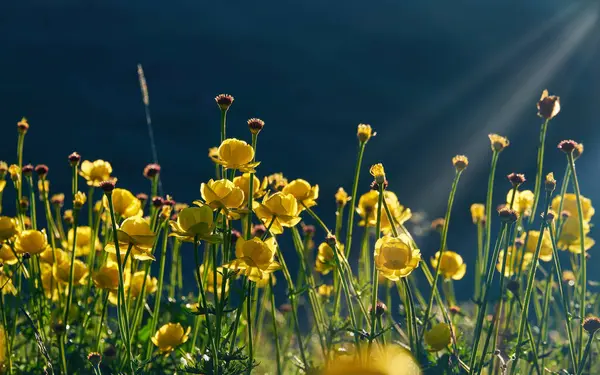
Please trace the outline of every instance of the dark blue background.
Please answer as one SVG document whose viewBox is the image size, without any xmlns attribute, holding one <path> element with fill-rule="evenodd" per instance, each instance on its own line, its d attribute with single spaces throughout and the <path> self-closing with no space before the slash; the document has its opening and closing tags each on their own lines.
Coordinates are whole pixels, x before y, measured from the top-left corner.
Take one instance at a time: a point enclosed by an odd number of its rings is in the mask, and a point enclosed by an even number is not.
<svg viewBox="0 0 600 375">
<path fill-rule="evenodd" d="M 259 139 L 260 175 L 281 171 L 290 178 L 302 177 L 322 187 L 318 210 L 333 227 L 334 193 L 340 185 L 350 190 L 356 150 L 355 130 L 359 122 L 370 123 L 379 134 L 367 146 L 360 192 L 368 191 L 368 165 L 382 161 L 386 167 L 392 190 L 413 210 L 426 212 L 429 219 L 443 215 L 453 173 L 450 158 L 460 152 L 470 156 L 470 164 L 460 185 L 449 237 L 449 248 L 463 254 L 471 268 L 475 247 L 474 229 L 470 223 L 469 204 L 484 201 L 490 153 L 487 133 L 495 132 L 508 136 L 512 144 L 501 156 L 494 204 L 500 204 L 510 186 L 502 177 L 512 171 L 525 173 L 530 178 L 524 188 L 533 188 L 539 126 L 535 105 L 543 88 L 561 96 L 563 110 L 549 127 L 545 169 L 562 177 L 564 158 L 554 146 L 565 137 L 583 141 L 587 150 L 579 162 L 584 194 L 597 200 L 598 112 L 600 105 L 600 32 L 597 3 L 581 1 L 355 1 L 93 1 L 3 1 L 0 5 L 0 125 L 0 158 L 15 163 L 16 145 L 15 123 L 25 115 L 32 125 L 26 141 L 26 162 L 49 164 L 53 192 L 70 190 L 68 154 L 77 150 L 87 159 L 109 159 L 121 186 L 137 192 L 149 189 L 141 170 L 152 159 L 135 67 L 142 62 L 148 80 L 154 128 L 165 190 L 181 202 L 199 198 L 199 184 L 212 176 L 214 167 L 206 156 L 208 148 L 219 143 L 218 111 L 213 98 L 222 91 L 236 96 L 229 118 L 229 135 L 249 139 L 244 120 L 250 117 L 262 117 L 267 124 Z M 438 237 L 428 233 L 421 241 L 423 254 L 429 258 L 437 249 Z M 460 282 L 460 290 L 470 291 L 472 278 Z"/>
</svg>

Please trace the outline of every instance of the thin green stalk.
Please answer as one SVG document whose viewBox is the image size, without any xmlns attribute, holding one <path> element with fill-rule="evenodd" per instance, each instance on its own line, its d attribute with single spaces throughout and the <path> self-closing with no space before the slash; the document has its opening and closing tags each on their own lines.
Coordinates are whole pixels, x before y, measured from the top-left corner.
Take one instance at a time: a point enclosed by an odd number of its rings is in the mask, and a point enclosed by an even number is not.
<svg viewBox="0 0 600 375">
<path fill-rule="evenodd" d="M 345 255 L 347 259 L 349 255 L 351 247 L 354 222 L 354 218 L 356 201 L 359 180 L 360 174 L 360 170 L 362 163 L 366 142 L 359 142 L 357 160 L 356 160 L 354 176 L 352 192 L 348 217 L 346 238 L 345 241 Z"/>
<path fill-rule="evenodd" d="M 78 223 L 79 209 L 74 206 L 73 215 L 73 243 L 71 255 L 71 261 L 69 277 L 68 292 L 65 309 L 64 322 L 65 326 L 69 326 L 69 316 L 70 308 L 72 301 L 73 288 L 74 276 L 75 254 L 76 250 L 77 230 Z"/>
<path fill-rule="evenodd" d="M 246 303 L 247 313 L 248 335 L 248 357 L 247 374 L 250 375 L 252 371 L 254 363 L 253 339 L 252 328 L 252 323 L 253 319 L 252 312 L 252 283 L 249 278 L 247 281 L 247 298 Z"/>
<path fill-rule="evenodd" d="M 548 338 L 549 313 L 550 309 L 550 297 L 552 294 L 552 285 L 554 281 L 554 265 L 552 265 L 551 270 L 548 274 L 546 281 L 544 296 L 543 310 L 541 322 L 541 327 L 536 345 L 538 353 L 546 346 L 546 342 Z M 542 357 L 542 361 L 541 368 L 544 368 L 545 357 Z M 551 226 L 548 227 L 551 229 Z"/>
<path fill-rule="evenodd" d="M 556 221 L 556 228 L 555 230 L 558 238 L 560 237 L 561 229 L 565 221 L 561 215 L 563 210 L 564 202 L 564 198 L 570 181 L 571 173 L 570 165 L 568 164 L 566 167 L 561 186 L 560 196 L 560 200 L 559 209 L 557 213 L 558 217 Z"/>
<path fill-rule="evenodd" d="M 9 336 L 8 324 L 7 323 L 6 312 L 4 302 L 4 295 L 0 292 L 0 311 L 2 318 L 3 329 L 5 336 L 5 342 L 7 346 L 6 350 L 7 356 L 7 361 L 8 373 L 11 375 L 13 374 L 12 363 L 12 343 Z"/>
<path fill-rule="evenodd" d="M 275 356 L 277 371 L 277 375 L 282 375 L 281 363 L 280 354 L 280 348 L 278 331 L 276 315 L 276 309 L 274 289 L 273 277 L 274 276 L 270 275 L 269 280 L 269 288 L 271 307 L 272 320 L 273 330 L 273 337 L 275 342 L 276 358 Z"/>
<path fill-rule="evenodd" d="M 410 286 L 406 277 L 402 277 L 402 282 L 404 286 L 406 295 L 407 319 L 407 326 L 410 327 L 409 332 L 409 339 L 411 350 L 416 353 L 417 357 L 419 357 L 419 344 L 417 336 L 418 334 L 416 318 L 416 314 L 414 306 L 414 303 L 411 291 Z"/>
<path fill-rule="evenodd" d="M 95 343 L 95 351 L 98 352 L 100 351 L 100 346 L 102 329 L 104 326 L 104 320 L 108 304 L 108 301 L 109 293 L 107 290 L 102 292 L 104 293 L 102 300 L 103 300 L 102 304 L 102 308 L 99 321 L 97 326 L 96 333 L 95 338 L 96 336 Z"/>
<path fill-rule="evenodd" d="M 455 174 L 447 204 L 447 208 L 442 232 L 440 249 L 439 254 L 439 260 L 437 263 L 434 276 L 433 283 L 437 288 L 443 254 L 446 249 L 448 229 L 451 215 L 452 208 L 458 184 L 462 171 L 457 169 Z M 424 328 L 427 327 L 431 310 L 433 306 L 434 294 L 432 290 L 424 316 Z M 421 334 L 421 338 L 424 336 L 425 328 Z"/>
<path fill-rule="evenodd" d="M 534 202 L 532 207 L 532 211 L 531 215 L 529 219 L 529 224 L 532 224 L 536 216 L 537 207 L 541 193 L 541 189 L 543 176 L 543 165 L 544 157 L 545 141 L 548 123 L 549 123 L 549 119 L 547 119 L 541 124 L 539 143 L 538 149 L 537 168 L 535 185 L 534 192 Z"/>
<path fill-rule="evenodd" d="M 493 262 L 490 266 L 489 262 L 490 244 L 491 240 L 492 208 L 493 191 L 495 175 L 496 168 L 499 156 L 499 152 L 494 150 L 492 156 L 490 172 L 488 179 L 488 186 L 487 191 L 485 212 L 486 214 L 486 219 L 485 226 L 486 224 L 485 235 L 484 260 L 483 264 L 484 268 L 484 275 L 489 265 L 492 269 L 494 266 Z M 482 283 L 485 280 L 481 280 Z"/>
<path fill-rule="evenodd" d="M 580 375 L 582 374 L 589 355 L 590 355 L 592 343 L 593 341 L 595 332 L 590 334 L 589 334 L 586 346 L 581 359 L 576 375 Z"/>
<path fill-rule="evenodd" d="M 372 345 L 374 339 L 376 327 L 376 318 L 377 316 L 376 307 L 378 300 L 378 270 L 375 263 L 375 257 L 373 263 L 372 289 L 371 292 L 371 328 L 367 352 L 367 358 L 370 357 Z M 379 192 L 376 218 L 376 225 L 375 229 L 377 238 L 381 238 L 381 220 L 383 207 L 384 195 L 384 183 L 378 183 L 378 194 Z M 391 222 L 393 227 L 393 221 L 389 221 Z"/>
<path fill-rule="evenodd" d="M 245 231 L 245 235 L 246 239 L 251 239 L 252 225 L 253 206 L 254 184 L 254 173 L 249 173 L 249 193 L 247 198 L 248 202 L 248 213 Z M 255 151 L 255 156 L 256 154 L 257 134 L 252 134 L 252 146 Z"/>
<path fill-rule="evenodd" d="M 35 191 L 34 186 L 33 179 L 31 175 L 30 175 L 26 177 L 29 185 L 30 197 L 30 217 L 31 221 L 32 229 L 37 230 L 37 223 L 36 206 Z"/>
</svg>

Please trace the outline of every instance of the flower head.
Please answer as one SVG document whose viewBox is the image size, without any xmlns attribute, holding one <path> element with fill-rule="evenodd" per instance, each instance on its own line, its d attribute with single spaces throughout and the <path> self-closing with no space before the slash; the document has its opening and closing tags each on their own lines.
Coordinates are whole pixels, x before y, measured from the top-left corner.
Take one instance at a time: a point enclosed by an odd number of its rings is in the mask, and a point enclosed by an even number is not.
<svg viewBox="0 0 600 375">
<path fill-rule="evenodd" d="M 273 234 L 282 234 L 284 227 L 292 227 L 296 225 L 300 222 L 299 211 L 297 200 L 294 195 L 281 192 L 270 195 L 265 195 L 261 203 L 257 202 L 253 202 L 253 208 L 256 215 Z"/>
<path fill-rule="evenodd" d="M 19 229 L 17 219 L 6 216 L 0 216 L 0 242 L 3 242 L 7 240 L 12 238 L 19 233 Z"/>
<path fill-rule="evenodd" d="M 0 262 L 7 265 L 12 265 L 18 263 L 18 259 L 11 248 L 7 243 L 3 243 L 5 244 L 0 244 Z"/>
<path fill-rule="evenodd" d="M 582 323 L 584 330 L 585 330 L 589 333 L 587 334 L 594 335 L 599 329 L 600 331 L 600 318 L 596 317 L 589 317 L 584 320 L 583 325 Z"/>
<path fill-rule="evenodd" d="M 200 188 L 202 197 L 205 203 L 214 210 L 221 209 L 227 210 L 240 208 L 245 200 L 244 192 L 231 181 L 227 179 L 215 180 L 211 179 L 208 183 L 202 183 Z"/>
<path fill-rule="evenodd" d="M 488 136 L 490 140 L 491 144 L 492 151 L 499 152 L 501 152 L 504 148 L 508 147 L 510 143 L 508 139 L 504 137 L 497 134 L 489 134 Z"/>
<path fill-rule="evenodd" d="M 15 251 L 21 254 L 28 253 L 31 255 L 39 254 L 45 250 L 49 247 L 46 234 L 44 230 L 40 231 L 36 230 L 25 230 L 18 235 L 15 244 Z"/>
<path fill-rule="evenodd" d="M 473 223 L 476 224 L 481 222 L 486 219 L 485 218 L 485 204 L 476 203 L 471 205 L 470 209 L 472 217 Z"/>
<path fill-rule="evenodd" d="M 85 256 L 89 254 L 93 241 L 95 250 L 101 250 L 101 246 L 97 238 L 92 239 L 92 228 L 88 226 L 78 226 L 76 230 L 77 235 L 75 245 L 75 256 Z M 74 231 L 72 227 L 67 234 L 67 242 L 63 242 L 63 247 L 71 251 L 73 250 Z"/>
<path fill-rule="evenodd" d="M 79 191 L 74 195 L 73 202 L 73 207 L 79 209 L 85 204 L 87 199 L 85 194 Z"/>
<path fill-rule="evenodd" d="M 270 174 L 267 178 L 268 182 L 268 185 L 272 191 L 277 192 L 282 190 L 288 183 L 288 179 L 284 177 L 285 176 L 281 173 L 275 173 L 271 175 Z"/>
<path fill-rule="evenodd" d="M 65 251 L 59 248 L 55 248 L 54 251 L 49 245 L 39 256 L 41 262 L 49 265 L 53 265 L 55 263 L 60 263 L 67 259 L 68 255 Z"/>
<path fill-rule="evenodd" d="M 256 135 L 260 133 L 260 132 L 263 128 L 265 124 L 263 120 L 256 118 L 252 118 L 246 121 L 249 129 L 251 133 Z"/>
<path fill-rule="evenodd" d="M 249 173 L 243 173 L 242 175 L 236 176 L 233 180 L 234 185 L 241 189 L 244 194 L 244 202 L 248 201 L 250 185 L 250 176 L 253 176 L 253 199 L 258 199 L 264 196 L 266 192 L 268 185 L 268 180 L 265 176 L 262 181 L 256 176 Z"/>
<path fill-rule="evenodd" d="M 317 293 L 322 296 L 325 297 L 329 298 L 331 295 L 334 289 L 333 285 L 321 284 L 317 289 Z"/>
<path fill-rule="evenodd" d="M 322 242 L 318 247 L 318 251 L 316 259 L 315 266 L 316 271 L 324 275 L 327 274 L 335 268 L 335 255 L 334 250 L 331 245 L 326 242 Z M 343 256 L 343 246 L 339 242 L 335 241 L 335 246 L 338 250 L 338 256 L 341 257 Z"/>
<path fill-rule="evenodd" d="M 533 192 L 530 190 L 525 190 L 521 191 L 510 189 L 507 194 L 506 201 L 507 207 L 511 207 L 510 206 L 512 202 L 512 209 L 522 216 L 527 216 L 531 215 L 535 197 Z"/>
<path fill-rule="evenodd" d="M 234 97 L 228 94 L 220 94 L 215 97 L 215 100 L 221 110 L 226 111 L 227 111 L 232 104 L 234 100 Z"/>
<path fill-rule="evenodd" d="M 153 179 L 160 174 L 161 168 L 159 164 L 152 163 L 147 165 L 146 166 L 143 171 L 143 175 L 148 179 L 152 180 Z"/>
<path fill-rule="evenodd" d="M 445 323 L 439 323 L 432 327 L 430 331 L 425 332 L 424 336 L 425 342 L 428 346 L 430 351 L 439 351 L 444 349 L 450 344 L 451 340 L 451 331 L 449 325 Z"/>
<path fill-rule="evenodd" d="M 444 278 L 448 279 L 459 280 L 463 278 L 466 272 L 466 265 L 463 260 L 461 256 L 453 251 L 445 250 L 441 257 L 441 264 L 440 261 L 440 251 L 436 252 L 435 256 L 431 259 L 432 267 L 437 268 L 439 263 L 440 274 L 444 276 Z"/>
<path fill-rule="evenodd" d="M 148 222 L 144 219 L 140 217 L 130 217 L 123 221 L 123 222 L 117 230 L 117 237 L 120 249 L 126 248 L 131 244 L 131 254 L 134 258 L 142 261 L 155 259 L 151 252 L 153 247 L 156 236 L 154 232 L 152 231 Z M 115 243 L 110 243 L 105 246 L 105 251 L 116 254 Z"/>
<path fill-rule="evenodd" d="M 338 207 L 343 207 L 352 199 L 348 195 L 346 191 L 341 187 L 339 187 L 337 193 L 336 191 L 335 197 L 336 203 Z"/>
<path fill-rule="evenodd" d="M 556 186 L 556 181 L 552 172 L 550 173 L 548 173 L 545 178 L 545 191 L 551 193 L 555 190 Z"/>
<path fill-rule="evenodd" d="M 260 281 L 265 273 L 268 274 L 277 270 L 281 267 L 279 263 L 274 260 L 276 249 L 275 238 L 272 237 L 264 241 L 256 237 L 247 241 L 242 238 L 237 240 L 235 252 L 237 258 L 228 263 L 223 265 L 223 268 L 227 268 L 243 274 L 250 280 L 256 282 Z"/>
<path fill-rule="evenodd" d="M 420 250 L 413 247 L 411 240 L 406 234 L 401 234 L 397 237 L 387 236 L 382 237 L 376 242 L 374 256 L 375 260 L 375 264 L 378 269 L 384 276 L 390 280 L 395 281 L 407 276 L 418 266 L 421 259 Z"/>
<path fill-rule="evenodd" d="M 189 338 L 189 334 L 192 327 L 188 327 L 186 331 L 179 323 L 168 323 L 159 328 L 158 330 L 151 339 L 153 344 L 158 347 L 161 353 L 166 354 L 170 353 L 177 347 L 185 343 Z"/>
<path fill-rule="evenodd" d="M 573 140 L 563 140 L 558 144 L 558 148 L 566 154 L 571 154 L 579 147 L 579 143 Z"/>
<path fill-rule="evenodd" d="M 359 140 L 359 142 L 364 143 L 368 142 L 371 137 L 377 133 L 373 133 L 372 127 L 368 124 L 362 124 L 362 123 L 358 125 L 357 130 L 357 136 Z"/>
<path fill-rule="evenodd" d="M 548 262 L 552 260 L 553 253 L 553 249 L 550 234 L 547 229 L 545 230 L 541 239 L 540 238 L 540 231 L 534 230 L 530 230 L 527 235 L 524 232 L 521 236 L 521 240 L 525 241 L 525 251 L 533 255 L 535 252 L 538 244 L 541 240 L 540 246 L 540 250 L 539 259 L 543 261 Z M 526 243 L 525 240 L 526 236 L 528 237 Z"/>
<path fill-rule="evenodd" d="M 501 273 L 504 267 L 504 273 L 505 277 L 511 277 L 514 275 L 524 271 L 528 268 L 531 263 L 533 257 L 533 253 L 527 252 L 523 255 L 523 260 L 521 263 L 521 252 L 516 250 L 516 248 L 514 245 L 509 248 L 508 252 L 501 250 L 499 254 L 498 262 L 496 266 L 496 270 Z M 503 263 L 506 262 L 506 265 Z"/>
<path fill-rule="evenodd" d="M 142 216 L 141 202 L 128 190 L 119 188 L 115 188 L 111 193 L 114 210 L 116 215 L 118 215 L 124 218 L 128 218 L 134 216 Z M 103 204 L 105 209 L 109 211 L 109 204 L 108 197 L 105 195 L 103 198 Z"/>
<path fill-rule="evenodd" d="M 297 179 L 288 183 L 282 190 L 282 194 L 290 194 L 294 196 L 298 202 L 298 207 L 302 209 L 305 207 L 303 206 L 309 207 L 309 208 L 316 205 L 316 200 L 319 194 L 319 185 L 311 185 L 305 180 L 301 179 Z"/>
<path fill-rule="evenodd" d="M 538 116 L 548 120 L 554 118 L 560 111 L 560 98 L 554 95 L 550 96 L 548 90 L 544 89 L 542 93 L 541 97 L 537 104 Z"/>
<path fill-rule="evenodd" d="M 94 283 L 97 288 L 102 289 L 114 290 L 118 289 L 119 284 L 119 280 L 118 265 L 114 264 L 102 266 L 98 271 L 94 273 L 93 278 Z"/>
<path fill-rule="evenodd" d="M 350 355 L 340 356 L 335 359 L 320 375 L 422 375 L 419 365 L 410 352 L 397 345 L 389 345 L 378 349 L 373 350 L 373 354 L 369 361 L 359 360 L 357 356 Z M 366 357 L 366 352 L 363 357 Z"/>
<path fill-rule="evenodd" d="M 564 200 L 562 204 L 562 210 L 568 212 L 571 217 L 577 218 L 578 214 L 577 203 L 577 198 L 576 194 L 570 193 L 566 193 L 564 196 Z M 584 221 L 589 222 L 592 218 L 595 213 L 595 210 L 590 199 L 580 195 L 581 200 L 583 219 Z M 556 212 L 560 211 L 561 200 L 561 196 L 557 195 L 552 201 L 551 206 L 552 210 Z"/>
<path fill-rule="evenodd" d="M 185 241 L 192 242 L 196 236 L 200 239 L 210 242 L 218 242 L 220 237 L 212 234 L 214 228 L 213 217 L 213 212 L 211 208 L 207 206 L 200 207 L 191 207 L 185 208 L 178 213 L 176 221 L 170 221 L 170 225 L 172 232 L 170 235 Z"/>
<path fill-rule="evenodd" d="M 362 220 L 358 224 L 362 226 L 375 227 L 377 220 L 377 213 L 379 209 L 378 201 L 379 197 L 379 192 L 375 190 L 372 190 L 367 193 L 363 194 L 359 199 L 356 211 L 360 215 Z M 411 218 L 412 214 L 411 209 L 401 205 L 395 193 L 387 190 L 383 192 L 385 201 L 390 211 L 394 223 L 398 225 L 403 224 Z M 381 230 L 385 233 L 390 233 L 392 226 L 384 207 L 381 207 L 382 212 L 381 219 Z"/>
<path fill-rule="evenodd" d="M 68 157 L 69 164 L 72 166 L 77 166 L 79 163 L 81 159 L 81 157 L 79 153 L 75 152 L 72 152 Z"/>
<path fill-rule="evenodd" d="M 99 187 L 101 182 L 109 180 L 115 180 L 111 176 L 112 171 L 112 167 L 110 163 L 103 160 L 97 160 L 93 162 L 86 160 L 81 163 L 80 171 L 80 175 L 86 179 L 89 186 Z"/>
<path fill-rule="evenodd" d="M 452 158 L 452 162 L 457 171 L 462 171 L 467 168 L 469 162 L 467 157 L 463 155 L 456 155 L 456 156 Z"/>
<path fill-rule="evenodd" d="M 29 127 L 28 121 L 25 117 L 21 117 L 23 118 L 17 123 L 17 127 L 18 131 L 20 134 L 24 134 L 28 131 Z"/>
<path fill-rule="evenodd" d="M 223 141 L 218 150 L 218 155 L 212 158 L 213 161 L 218 164 L 223 166 L 228 169 L 236 169 L 245 172 L 254 172 L 254 168 L 260 164 L 260 162 L 254 162 L 254 150 L 252 146 L 243 141 L 234 138 L 230 138 Z"/>
<path fill-rule="evenodd" d="M 66 259 L 59 263 L 55 263 L 53 267 L 53 272 L 55 279 L 59 282 L 63 284 L 69 284 L 71 263 L 70 259 Z M 75 285 L 85 285 L 89 271 L 85 263 L 78 259 L 74 259 L 73 276 L 73 281 Z"/>
<path fill-rule="evenodd" d="M 369 172 L 374 178 L 377 184 L 383 184 L 386 180 L 386 178 L 384 168 L 382 164 L 378 163 L 379 164 L 375 164 L 370 168 Z"/>
</svg>

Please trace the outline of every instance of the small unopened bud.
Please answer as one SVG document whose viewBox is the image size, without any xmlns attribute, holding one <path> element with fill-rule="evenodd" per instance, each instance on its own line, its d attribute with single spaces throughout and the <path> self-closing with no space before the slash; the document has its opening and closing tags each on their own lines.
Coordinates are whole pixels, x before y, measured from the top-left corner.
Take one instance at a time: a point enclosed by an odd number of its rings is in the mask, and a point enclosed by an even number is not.
<svg viewBox="0 0 600 375">
<path fill-rule="evenodd" d="M 252 228 L 252 236 L 255 237 L 262 237 L 266 232 L 266 228 L 264 225 L 260 224 L 256 225 L 255 224 Z"/>
<path fill-rule="evenodd" d="M 567 154 L 571 154 L 577 149 L 578 145 L 579 144 L 575 141 L 571 140 L 563 140 L 558 144 L 558 148 L 562 151 Z"/>
<path fill-rule="evenodd" d="M 110 180 L 106 180 L 108 181 L 101 181 L 99 185 L 106 195 L 110 195 L 115 188 L 115 182 Z"/>
<path fill-rule="evenodd" d="M 303 234 L 310 237 L 314 236 L 316 229 L 313 225 L 305 225 L 303 224 L 302 226 Z"/>
<path fill-rule="evenodd" d="M 335 196 L 336 203 L 338 207 L 344 207 L 351 198 L 348 195 L 345 190 L 341 187 L 340 187 L 336 193 Z"/>
<path fill-rule="evenodd" d="M 573 157 L 574 159 L 578 159 L 582 154 L 584 150 L 584 147 L 582 143 L 578 143 L 575 149 L 574 151 L 573 149 Z"/>
<path fill-rule="evenodd" d="M 21 134 L 26 134 L 29 128 L 29 125 L 27 120 L 24 116 L 17 124 L 18 132 Z"/>
<path fill-rule="evenodd" d="M 587 334 L 594 335 L 599 329 L 600 331 L 600 318 L 596 317 L 587 317 L 583 322 L 583 328 L 589 333 Z"/>
<path fill-rule="evenodd" d="M 545 178 L 545 191 L 549 193 L 551 193 L 555 190 L 556 186 L 556 181 L 552 172 L 550 173 L 548 173 Z"/>
<path fill-rule="evenodd" d="M 163 199 L 163 205 L 171 207 L 174 207 L 176 203 L 174 199 L 169 195 L 165 195 L 167 196 Z"/>
<path fill-rule="evenodd" d="M 523 174 L 512 173 L 508 175 L 507 178 L 512 185 L 514 187 L 518 187 L 523 184 L 526 180 L 524 174 Z"/>
<path fill-rule="evenodd" d="M 100 353 L 94 352 L 92 352 L 88 354 L 87 358 L 90 363 L 95 367 L 99 366 L 102 360 L 102 356 Z"/>
<path fill-rule="evenodd" d="M 488 136 L 490 140 L 492 150 L 497 152 L 501 152 L 504 148 L 508 147 L 510 143 L 508 139 L 504 137 L 497 134 L 489 134 Z"/>
<path fill-rule="evenodd" d="M 452 162 L 456 170 L 460 172 L 467 168 L 469 162 L 467 157 L 463 155 L 455 155 L 457 156 L 453 157 Z"/>
<path fill-rule="evenodd" d="M 549 120 L 555 117 L 560 111 L 560 98 L 557 96 L 549 95 L 548 90 L 543 90 L 541 97 L 537 104 L 538 116 L 543 118 Z"/>
<path fill-rule="evenodd" d="M 81 159 L 81 155 L 76 152 L 72 152 L 68 157 L 68 160 L 71 166 L 77 166 L 79 163 Z"/>
<path fill-rule="evenodd" d="M 505 207 L 502 208 L 498 210 L 498 215 L 499 213 L 500 220 L 506 223 L 513 223 L 517 221 L 519 216 L 517 212 L 516 211 L 505 206 Z"/>
<path fill-rule="evenodd" d="M 445 224 L 445 219 L 443 218 L 438 218 L 434 220 L 433 220 L 431 224 L 431 229 L 440 232 L 442 232 L 443 228 Z"/>
<path fill-rule="evenodd" d="M 32 257 L 31 256 L 29 252 L 25 252 L 22 257 L 24 260 L 28 260 Z"/>
<path fill-rule="evenodd" d="M 387 306 L 382 302 L 380 301 L 379 300 L 375 306 L 375 312 L 376 316 L 380 317 L 381 316 L 387 311 Z M 372 314 L 372 309 L 373 309 L 372 305 L 369 309 L 369 313 Z"/>
<path fill-rule="evenodd" d="M 453 305 L 452 305 L 449 310 L 451 314 L 459 314 L 461 312 L 461 308 L 459 306 Z"/>
<path fill-rule="evenodd" d="M 64 194 L 60 193 L 61 194 L 55 194 L 50 198 L 50 202 L 54 205 L 61 207 L 63 206 L 64 202 L 64 198 L 65 198 Z"/>
<path fill-rule="evenodd" d="M 19 201 L 19 205 L 22 210 L 25 211 L 29 209 L 29 199 L 26 197 L 21 197 L 21 199 Z"/>
<path fill-rule="evenodd" d="M 138 193 L 136 196 L 136 198 L 140 201 L 142 206 L 144 206 L 148 199 L 148 195 L 144 193 Z"/>
<path fill-rule="evenodd" d="M 553 210 L 549 210 L 547 213 L 545 218 L 544 218 L 547 224 L 551 224 L 555 219 L 556 218 L 556 214 Z"/>
<path fill-rule="evenodd" d="M 383 184 L 386 180 L 385 171 L 383 165 L 380 163 L 379 163 L 372 165 L 370 169 L 370 173 L 374 178 L 378 185 L 379 184 Z"/>
<path fill-rule="evenodd" d="M 265 124 L 263 120 L 256 118 L 252 118 L 246 121 L 249 129 L 252 134 L 256 135 L 260 133 L 260 132 L 263 128 Z"/>
<path fill-rule="evenodd" d="M 34 169 L 33 165 L 29 164 L 22 166 L 22 173 L 23 175 L 28 177 L 32 175 Z"/>
<path fill-rule="evenodd" d="M 37 175 L 41 178 L 43 178 L 47 175 L 49 170 L 48 166 L 43 164 L 40 164 L 35 167 L 35 171 Z"/>
<path fill-rule="evenodd" d="M 79 192 L 77 192 L 74 197 L 73 202 L 73 206 L 75 209 L 79 209 L 85 204 L 87 199 L 85 193 Z"/>
<path fill-rule="evenodd" d="M 63 220 L 68 224 L 72 224 L 74 221 L 73 215 L 73 211 L 69 209 L 70 210 L 65 210 L 63 216 Z"/>
<path fill-rule="evenodd" d="M 163 205 L 164 201 L 162 197 L 158 196 L 152 198 L 152 205 L 157 208 L 161 207 Z"/>
<path fill-rule="evenodd" d="M 524 244 L 524 239 L 518 238 L 516 238 L 514 242 L 515 247 L 518 249 L 522 248 Z"/>
<path fill-rule="evenodd" d="M 161 168 L 159 164 L 157 164 L 151 163 L 153 164 L 148 164 L 144 169 L 143 174 L 145 178 L 152 180 L 152 179 L 160 174 Z"/>
<path fill-rule="evenodd" d="M 232 104 L 234 100 L 234 97 L 228 94 L 219 94 L 219 95 L 215 97 L 215 100 L 221 110 L 226 111 L 227 111 Z"/>
<path fill-rule="evenodd" d="M 359 142 L 364 143 L 368 141 L 374 135 L 375 135 L 372 130 L 372 127 L 368 124 L 362 124 L 362 123 L 358 125 L 357 134 L 357 136 L 359 140 Z"/>
</svg>

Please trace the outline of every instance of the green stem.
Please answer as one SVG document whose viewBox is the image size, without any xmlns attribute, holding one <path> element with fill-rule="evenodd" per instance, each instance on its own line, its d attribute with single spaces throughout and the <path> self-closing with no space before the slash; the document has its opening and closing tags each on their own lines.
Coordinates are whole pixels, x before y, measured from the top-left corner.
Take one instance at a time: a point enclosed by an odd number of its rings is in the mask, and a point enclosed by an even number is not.
<svg viewBox="0 0 600 375">
<path fill-rule="evenodd" d="M 252 326 L 253 317 L 252 314 L 252 283 L 249 278 L 247 281 L 247 298 L 246 303 L 247 313 L 248 335 L 248 357 L 247 374 L 250 375 L 252 371 L 254 363 L 253 341 Z"/>
<path fill-rule="evenodd" d="M 276 309 L 274 289 L 273 277 L 274 276 L 270 275 L 269 280 L 269 287 L 271 307 L 272 320 L 273 330 L 273 337 L 275 341 L 276 358 L 277 375 L 282 375 L 281 363 L 280 354 L 280 347 L 279 340 L 277 323 L 276 314 Z"/>
<path fill-rule="evenodd" d="M 376 318 L 377 316 L 376 307 L 378 299 L 378 271 L 374 257 L 373 262 L 372 286 L 371 293 L 372 300 L 371 301 L 371 329 L 369 339 L 367 354 L 367 358 L 370 358 L 372 345 L 374 339 L 376 327 Z M 384 197 L 384 183 L 378 183 L 378 199 L 375 234 L 379 239 L 381 236 L 381 221 Z M 394 227 L 394 222 L 390 220 L 390 224 Z"/>
<path fill-rule="evenodd" d="M 499 152 L 493 150 L 490 172 L 488 179 L 488 185 L 485 210 L 486 216 L 485 240 L 484 255 L 484 260 L 483 264 L 484 268 L 484 273 L 485 275 L 488 266 L 494 269 L 495 263 L 489 264 L 489 258 L 491 237 L 492 211 L 492 204 L 494 181 L 496 168 L 499 156 Z"/>
<path fill-rule="evenodd" d="M 9 337 L 9 333 L 4 302 L 4 295 L 0 294 L 0 311 L 2 318 L 3 329 L 5 336 L 5 341 L 7 346 L 6 351 L 8 363 L 7 365 L 9 374 L 12 375 L 13 371 L 12 367 L 12 352 L 11 341 Z"/>
<path fill-rule="evenodd" d="M 74 276 L 75 254 L 76 250 L 77 230 L 78 223 L 79 209 L 74 207 L 73 214 L 73 228 L 72 226 L 73 234 L 73 243 L 71 255 L 71 261 L 69 277 L 68 292 L 66 303 L 64 319 L 64 323 L 67 328 L 69 324 L 69 316 L 70 308 L 72 301 L 73 288 Z"/>
<path fill-rule="evenodd" d="M 108 304 L 108 298 L 110 293 L 108 291 L 104 291 L 103 302 L 100 317 L 96 331 L 96 336 L 95 344 L 96 352 L 99 352 L 100 348 L 101 337 L 102 329 L 104 325 L 104 320 Z"/>
<path fill-rule="evenodd" d="M 585 349 L 583 353 L 581 361 L 580 361 L 578 369 L 576 375 L 578 375 L 582 374 L 589 355 L 591 351 L 592 342 L 593 342 L 594 335 L 593 333 L 589 335 Z"/>
<path fill-rule="evenodd" d="M 347 231 L 345 243 L 345 254 L 346 258 L 349 256 L 351 247 L 354 219 L 356 199 L 360 174 L 360 170 L 362 163 L 366 142 L 359 142 L 358 153 L 355 168 L 353 184 L 352 193 L 348 218 Z"/>
<path fill-rule="evenodd" d="M 531 215 L 529 219 L 529 224 L 532 224 L 536 216 L 537 207 L 541 193 L 541 189 L 543 176 L 543 165 L 544 157 L 545 141 L 548 123 L 549 123 L 549 119 L 546 119 L 541 126 L 539 142 L 538 151 L 537 168 L 535 185 L 534 194 L 534 202 L 532 208 Z"/>
</svg>

